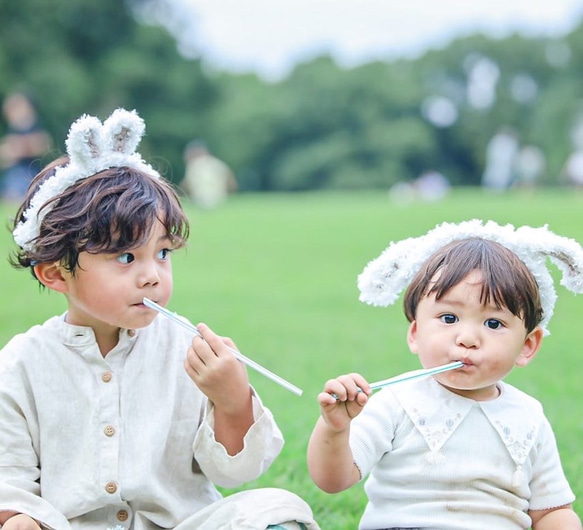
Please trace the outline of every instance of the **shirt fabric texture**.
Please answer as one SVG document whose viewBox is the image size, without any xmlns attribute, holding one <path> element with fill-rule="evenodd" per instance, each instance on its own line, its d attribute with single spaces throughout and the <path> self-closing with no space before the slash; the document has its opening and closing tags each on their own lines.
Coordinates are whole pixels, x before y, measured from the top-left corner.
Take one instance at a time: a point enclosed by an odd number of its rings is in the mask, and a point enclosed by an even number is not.
<svg viewBox="0 0 583 530">
<path fill-rule="evenodd" d="M 175 527 L 190 516 L 222 498 L 215 486 L 235 487 L 261 476 L 283 447 L 283 437 L 270 412 L 253 391 L 254 423 L 245 436 L 243 451 L 231 457 L 214 438 L 212 405 L 185 372 L 183 362 L 193 335 L 174 323 L 159 317 L 148 327 L 137 330 L 121 330 L 118 344 L 105 358 L 101 355 L 91 328 L 69 325 L 61 315 L 12 339 L 0 352 L 0 508 L 25 513 L 56 530 L 117 527 L 145 530 Z"/>
<path fill-rule="evenodd" d="M 374 395 L 361 413 L 351 424 L 350 443 L 355 463 L 363 478 L 370 474 L 365 485 L 368 503 L 360 524 L 362 530 L 402 527 L 451 530 L 516 529 L 530 528 L 531 520 L 526 511 L 552 508 L 572 503 L 575 497 L 564 475 L 553 431 L 538 401 L 507 383 L 499 383 L 500 397 L 490 401 L 475 401 L 458 395 L 446 389 L 430 376 L 388 387 Z"/>
</svg>

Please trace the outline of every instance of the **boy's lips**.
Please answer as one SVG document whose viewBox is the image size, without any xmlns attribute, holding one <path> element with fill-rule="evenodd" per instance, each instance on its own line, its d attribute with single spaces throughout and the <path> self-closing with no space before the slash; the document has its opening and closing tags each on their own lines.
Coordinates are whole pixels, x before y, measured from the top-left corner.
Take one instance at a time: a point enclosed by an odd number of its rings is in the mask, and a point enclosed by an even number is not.
<svg viewBox="0 0 583 530">
<path fill-rule="evenodd" d="M 143 303 L 143 299 L 142 301 L 137 302 L 133 304 L 133 306 L 143 308 L 150 309 Z"/>
</svg>

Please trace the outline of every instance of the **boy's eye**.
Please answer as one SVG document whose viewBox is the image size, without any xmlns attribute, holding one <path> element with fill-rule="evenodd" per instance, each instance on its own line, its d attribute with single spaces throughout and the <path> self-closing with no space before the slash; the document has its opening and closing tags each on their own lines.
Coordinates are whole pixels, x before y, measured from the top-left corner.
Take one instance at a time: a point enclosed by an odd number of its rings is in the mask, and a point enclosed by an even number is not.
<svg viewBox="0 0 583 530">
<path fill-rule="evenodd" d="M 127 264 L 131 263 L 135 259 L 133 254 L 131 253 L 126 252 L 126 253 L 121 254 L 116 258 L 119 262 L 123 264 Z"/>
<path fill-rule="evenodd" d="M 440 318 L 443 323 L 449 324 L 453 324 L 457 322 L 459 320 L 458 319 L 455 315 L 451 314 L 444 314 L 446 315 L 442 315 Z"/>
<path fill-rule="evenodd" d="M 164 260 L 168 258 L 171 252 L 171 250 L 166 248 L 162 249 L 158 252 L 158 259 Z"/>
<path fill-rule="evenodd" d="M 498 329 L 502 327 L 502 323 L 499 320 L 495 319 L 489 319 L 485 321 L 486 328 L 487 327 L 494 330 Z"/>
</svg>

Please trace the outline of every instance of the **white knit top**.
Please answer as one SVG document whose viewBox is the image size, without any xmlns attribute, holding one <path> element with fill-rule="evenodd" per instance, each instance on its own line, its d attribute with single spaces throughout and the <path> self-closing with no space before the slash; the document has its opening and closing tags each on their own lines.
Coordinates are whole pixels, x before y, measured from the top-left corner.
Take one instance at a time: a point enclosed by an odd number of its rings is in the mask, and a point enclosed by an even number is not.
<svg viewBox="0 0 583 530">
<path fill-rule="evenodd" d="M 375 394 L 360 415 L 352 422 L 350 442 L 355 462 L 364 477 L 371 473 L 364 487 L 369 500 L 360 524 L 361 529 L 379 529 L 395 527 L 417 527 L 429 529 L 466 530 L 492 528 L 499 530 L 529 528 L 531 524 L 527 511 L 545 509 L 572 503 L 574 496 L 564 475 L 552 429 L 538 401 L 508 384 L 500 383 L 501 395 L 495 400 L 478 402 L 450 392 L 432 378 L 424 378 L 393 386 Z"/>
</svg>

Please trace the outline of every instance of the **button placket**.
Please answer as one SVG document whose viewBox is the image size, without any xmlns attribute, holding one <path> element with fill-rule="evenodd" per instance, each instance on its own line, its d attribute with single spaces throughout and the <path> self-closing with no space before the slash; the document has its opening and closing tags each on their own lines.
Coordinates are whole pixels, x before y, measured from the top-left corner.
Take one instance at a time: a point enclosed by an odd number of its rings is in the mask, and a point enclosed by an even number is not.
<svg viewBox="0 0 583 530">
<path fill-rule="evenodd" d="M 102 370 L 100 376 L 101 381 L 99 386 L 99 423 L 101 430 L 99 443 L 99 450 L 100 474 L 103 486 L 108 495 L 120 496 L 119 485 L 119 436 L 117 436 L 117 427 L 119 423 L 120 414 L 119 393 L 119 379 L 112 370 Z"/>
</svg>

